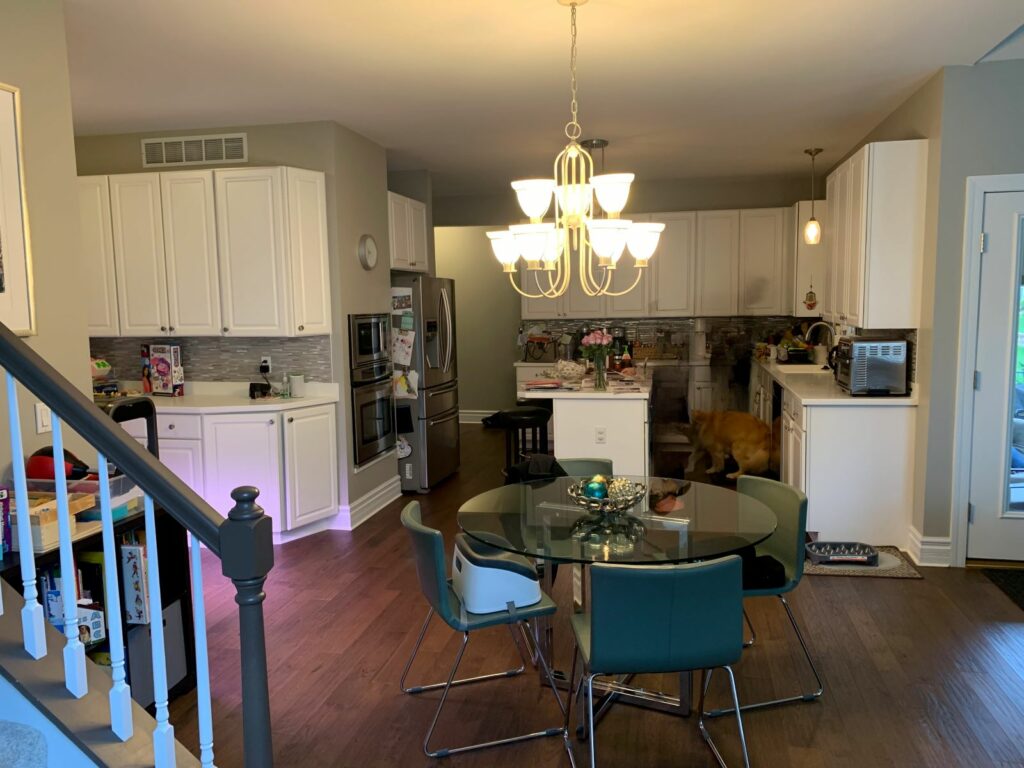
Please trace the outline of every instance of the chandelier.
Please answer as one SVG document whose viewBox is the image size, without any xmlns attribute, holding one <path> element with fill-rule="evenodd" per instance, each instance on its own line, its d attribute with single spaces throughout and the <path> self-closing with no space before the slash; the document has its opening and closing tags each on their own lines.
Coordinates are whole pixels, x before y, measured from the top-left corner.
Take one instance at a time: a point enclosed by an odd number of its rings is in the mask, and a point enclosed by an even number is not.
<svg viewBox="0 0 1024 768">
<path fill-rule="evenodd" d="M 514 225 L 505 230 L 487 232 L 495 256 L 509 276 L 510 284 L 522 295 L 531 298 L 557 298 L 568 290 L 572 276 L 571 264 L 576 260 L 579 285 L 587 296 L 623 296 L 637 286 L 657 247 L 664 224 L 633 221 L 619 217 L 627 201 L 634 173 L 594 174 L 594 164 L 585 142 L 580 142 L 582 131 L 578 118 L 577 85 L 577 6 L 588 0 L 557 0 L 571 9 L 570 90 L 570 120 L 564 128 L 568 143 L 555 159 L 552 178 L 518 180 L 511 183 L 521 209 L 531 223 Z M 611 291 L 612 279 L 627 248 L 633 259 L 637 274 L 627 289 Z M 522 258 L 527 273 L 532 273 L 537 292 L 517 283 L 517 264 Z M 554 201 L 554 221 L 544 221 Z M 524 273 L 524 284 L 530 279 Z"/>
</svg>

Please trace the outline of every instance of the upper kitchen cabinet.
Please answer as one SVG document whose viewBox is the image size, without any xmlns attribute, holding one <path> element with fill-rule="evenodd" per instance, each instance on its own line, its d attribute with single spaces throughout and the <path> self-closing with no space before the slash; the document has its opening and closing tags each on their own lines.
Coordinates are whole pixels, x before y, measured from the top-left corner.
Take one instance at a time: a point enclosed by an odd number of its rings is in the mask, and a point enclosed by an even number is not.
<svg viewBox="0 0 1024 768">
<path fill-rule="evenodd" d="M 393 270 L 428 272 L 427 245 L 428 236 L 425 203 L 388 191 L 390 264 Z"/>
<path fill-rule="evenodd" d="M 787 209 L 781 208 L 740 210 L 739 223 L 739 279 L 738 311 L 739 315 L 779 315 L 785 312 L 785 237 Z"/>
<path fill-rule="evenodd" d="M 521 319 L 551 319 L 565 316 L 564 296 L 554 298 L 521 296 Z M 539 279 L 541 285 L 547 287 L 548 283 L 547 276 L 542 272 L 534 272 L 526 270 L 525 266 L 520 263 L 515 278 L 523 291 L 535 295 L 541 292 L 537 282 Z"/>
<path fill-rule="evenodd" d="M 207 170 L 160 173 L 160 179 L 168 309 L 168 332 L 180 336 L 215 336 L 221 333 L 220 299 L 218 295 L 218 275 L 213 172 Z"/>
<path fill-rule="evenodd" d="M 927 140 L 869 143 L 833 171 L 826 184 L 830 200 L 831 288 L 825 316 L 843 324 L 868 329 L 915 328 L 919 325 L 927 171 Z"/>
<path fill-rule="evenodd" d="M 107 176 L 90 176 L 78 178 L 78 189 L 81 239 L 80 257 L 86 267 L 88 305 L 87 328 L 90 336 L 116 336 L 120 334 L 109 190 L 109 182 Z"/>
<path fill-rule="evenodd" d="M 665 227 L 657 248 L 648 268 L 650 283 L 650 315 L 671 317 L 693 316 L 695 312 L 695 295 L 694 286 L 696 239 L 696 212 L 662 213 L 644 218 L 665 223 Z"/>
<path fill-rule="evenodd" d="M 800 201 L 789 210 L 790 224 L 786 231 L 792 255 L 792 296 L 787 305 L 786 312 L 792 305 L 792 314 L 798 317 L 819 317 L 823 310 L 824 292 L 826 288 L 826 268 L 829 243 L 827 238 L 830 231 L 828 205 L 824 199 L 814 202 L 814 214 L 822 227 L 822 238 L 816 246 L 805 243 L 803 236 L 804 226 L 811 216 L 811 201 Z"/>
<path fill-rule="evenodd" d="M 740 212 L 736 210 L 721 211 L 701 211 L 696 214 L 697 228 L 697 240 L 695 282 L 695 314 L 700 317 L 736 315 L 738 306 L 738 289 L 740 222 Z"/>
<path fill-rule="evenodd" d="M 168 333 L 169 325 L 160 188 L 160 173 L 146 173 L 109 176 L 109 185 L 113 241 L 116 270 L 116 290 L 121 336 L 157 336 Z"/>
<path fill-rule="evenodd" d="M 244 168 L 214 171 L 223 333 L 232 336 L 292 336 L 328 333 L 330 329 L 325 200 L 322 173 L 280 168 Z"/>
</svg>

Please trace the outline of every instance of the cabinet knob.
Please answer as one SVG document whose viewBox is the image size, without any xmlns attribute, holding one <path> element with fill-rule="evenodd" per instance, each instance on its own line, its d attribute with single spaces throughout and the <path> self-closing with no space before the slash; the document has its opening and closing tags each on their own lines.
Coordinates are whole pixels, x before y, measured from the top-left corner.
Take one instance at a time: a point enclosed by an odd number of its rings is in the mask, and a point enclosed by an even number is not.
<svg viewBox="0 0 1024 768">
<path fill-rule="evenodd" d="M 175 331 L 175 327 L 174 326 L 170 326 L 169 329 L 170 332 L 174 332 Z"/>
<path fill-rule="evenodd" d="M 228 333 L 229 331 L 228 327 L 223 327 L 222 330 L 223 333 Z"/>
<path fill-rule="evenodd" d="M 299 331 L 304 331 L 304 325 L 299 325 L 298 328 Z"/>
<path fill-rule="evenodd" d="M 167 330 L 166 326 L 160 326 L 161 333 L 162 332 L 166 332 Z"/>
<path fill-rule="evenodd" d="M 270 419 L 268 422 L 269 425 L 273 425 L 275 424 L 275 420 L 274 419 Z"/>
<path fill-rule="evenodd" d="M 293 423 L 294 421 L 294 417 L 290 417 L 287 419 L 288 423 Z"/>
<path fill-rule="evenodd" d="M 170 430 L 174 430 L 175 429 L 175 425 L 176 424 L 172 423 L 168 425 L 168 429 Z"/>
</svg>

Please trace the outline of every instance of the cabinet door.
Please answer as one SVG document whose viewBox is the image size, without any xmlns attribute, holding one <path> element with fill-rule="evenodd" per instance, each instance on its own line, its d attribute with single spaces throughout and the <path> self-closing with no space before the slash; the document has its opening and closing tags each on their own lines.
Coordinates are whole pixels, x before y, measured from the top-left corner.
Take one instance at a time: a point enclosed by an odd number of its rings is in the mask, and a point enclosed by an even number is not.
<svg viewBox="0 0 1024 768">
<path fill-rule="evenodd" d="M 408 269 L 410 265 L 410 224 L 411 212 L 407 203 L 407 199 L 392 192 L 388 192 L 389 232 L 389 245 L 391 268 L 396 269 Z"/>
<path fill-rule="evenodd" d="M 200 496 L 204 496 L 205 492 L 203 469 L 203 462 L 202 441 L 198 439 L 166 439 L 160 441 L 159 449 L 161 462 Z"/>
<path fill-rule="evenodd" d="M 846 191 L 847 197 L 845 201 L 847 212 L 846 289 L 844 308 L 845 321 L 848 325 L 861 326 L 862 307 L 864 302 L 863 283 L 865 258 L 866 202 L 868 163 L 868 146 L 865 146 L 850 158 Z"/>
<path fill-rule="evenodd" d="M 589 296 L 584 292 L 578 273 L 578 259 L 573 258 L 571 270 L 571 277 L 567 291 L 562 297 L 565 317 L 582 319 L 603 317 L 605 313 L 605 300 L 603 296 Z M 595 266 L 593 272 L 594 280 L 602 280 L 605 272 Z M 635 269 L 630 271 L 635 273 Z"/>
<path fill-rule="evenodd" d="M 737 314 L 738 298 L 739 210 L 697 212 L 697 258 L 695 287 L 697 316 L 729 316 Z"/>
<path fill-rule="evenodd" d="M 87 326 L 89 336 L 116 336 L 120 334 L 117 295 L 108 177 L 104 176 L 78 177 L 78 189 L 81 239 L 80 244 L 80 258 L 85 267 L 85 287 L 88 303 Z"/>
<path fill-rule="evenodd" d="M 159 336 L 168 332 L 168 315 L 159 174 L 154 173 L 115 175 L 109 177 L 113 241 L 117 279 L 117 299 L 121 336 Z"/>
<path fill-rule="evenodd" d="M 631 255 L 626 250 L 612 273 L 609 290 L 615 292 L 626 292 L 621 296 L 604 296 L 604 316 L 609 317 L 640 318 L 647 316 L 650 302 L 649 295 L 651 266 L 638 270 Z M 632 215 L 632 221 L 645 222 L 652 220 L 648 214 Z"/>
<path fill-rule="evenodd" d="M 563 317 L 565 313 L 564 306 L 564 297 L 550 298 L 533 298 L 521 296 L 521 319 L 550 319 Z M 533 272 L 527 270 L 524 263 L 520 262 L 515 277 L 520 287 L 525 291 L 532 294 L 539 294 L 538 279 L 543 287 L 548 287 L 548 278 L 543 271 Z"/>
<path fill-rule="evenodd" d="M 829 176 L 826 182 L 826 197 L 829 206 L 830 216 L 823 224 L 823 239 L 827 248 L 826 252 L 824 281 L 819 294 L 821 300 L 822 316 L 824 320 L 831 323 L 838 322 L 838 309 L 836 304 L 835 285 L 836 265 L 840 255 L 840 246 L 838 224 L 840 210 L 838 196 L 838 176 L 836 171 Z"/>
<path fill-rule="evenodd" d="M 830 220 L 827 201 L 819 200 L 814 203 L 814 215 L 822 225 L 822 239 L 817 245 L 810 245 L 804 242 L 803 233 L 804 226 L 811 215 L 811 201 L 801 201 L 794 206 L 794 226 L 795 224 L 793 279 L 793 314 L 798 317 L 817 317 L 823 313 L 827 292 L 827 263 L 830 258 Z M 811 307 L 807 300 L 812 295 Z"/>
<path fill-rule="evenodd" d="M 744 210 L 740 212 L 739 281 L 739 315 L 780 315 L 783 310 L 782 294 L 784 267 L 784 250 L 785 208 Z"/>
<path fill-rule="evenodd" d="M 261 490 L 257 502 L 271 520 L 275 531 L 281 531 L 284 520 L 282 513 L 280 445 L 280 412 L 259 412 L 248 414 L 221 414 L 204 416 L 202 422 L 204 458 L 205 500 L 225 516 L 234 504 L 230 494 L 235 487 L 251 485 Z"/>
<path fill-rule="evenodd" d="M 836 221 L 836 244 L 833 268 L 833 311 L 837 322 L 845 323 L 847 307 L 847 276 L 850 248 L 849 215 L 850 211 L 849 190 L 849 160 L 835 171 L 836 181 L 835 191 L 836 201 L 835 217 Z"/>
<path fill-rule="evenodd" d="M 805 471 L 806 466 L 805 445 L 805 433 L 799 426 L 794 423 L 791 428 L 790 435 L 790 447 L 789 454 L 791 467 L 789 473 L 789 484 L 802 492 L 806 492 Z"/>
<path fill-rule="evenodd" d="M 426 217 L 426 205 L 420 201 L 407 199 L 406 203 L 408 214 L 408 269 L 419 271 L 428 271 L 427 245 L 428 229 Z"/>
<path fill-rule="evenodd" d="M 169 317 L 169 333 L 181 336 L 208 336 L 221 334 L 221 321 L 213 180 L 213 171 L 180 171 L 160 174 Z"/>
<path fill-rule="evenodd" d="M 286 245 L 284 223 L 283 168 L 254 168 L 246 169 L 218 170 L 214 172 L 216 199 L 218 249 L 224 333 L 234 336 L 287 336 L 290 329 L 286 310 L 288 289 L 285 268 Z"/>
<path fill-rule="evenodd" d="M 792 420 L 788 413 L 784 412 L 781 419 L 780 481 L 788 485 L 792 485 L 792 460 L 791 455 L 792 447 L 791 438 Z"/>
<path fill-rule="evenodd" d="M 285 490 L 286 504 L 285 529 L 291 529 L 338 513 L 338 473 L 335 405 L 312 407 L 284 412 Z"/>
<path fill-rule="evenodd" d="M 650 292 L 653 316 L 693 316 L 695 309 L 694 301 L 695 288 L 696 214 L 691 212 L 652 215 L 650 219 L 662 222 L 666 225 L 657 249 L 648 269 L 651 273 Z"/>
<path fill-rule="evenodd" d="M 325 188 L 324 173 L 288 167 L 286 171 L 289 235 L 288 263 L 291 271 L 292 325 L 289 335 L 299 336 L 331 333 L 331 311 Z"/>
</svg>

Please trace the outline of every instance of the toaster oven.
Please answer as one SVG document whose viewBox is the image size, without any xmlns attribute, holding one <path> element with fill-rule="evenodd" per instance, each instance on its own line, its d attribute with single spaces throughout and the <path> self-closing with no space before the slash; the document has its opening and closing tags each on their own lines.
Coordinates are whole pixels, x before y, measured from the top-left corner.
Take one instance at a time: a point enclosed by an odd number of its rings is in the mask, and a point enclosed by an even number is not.
<svg viewBox="0 0 1024 768">
<path fill-rule="evenodd" d="M 852 395 L 865 396 L 896 396 L 909 394 L 908 371 L 908 344 L 906 340 L 853 337 L 841 337 L 837 344 L 834 363 L 834 374 L 837 384 Z"/>
</svg>

